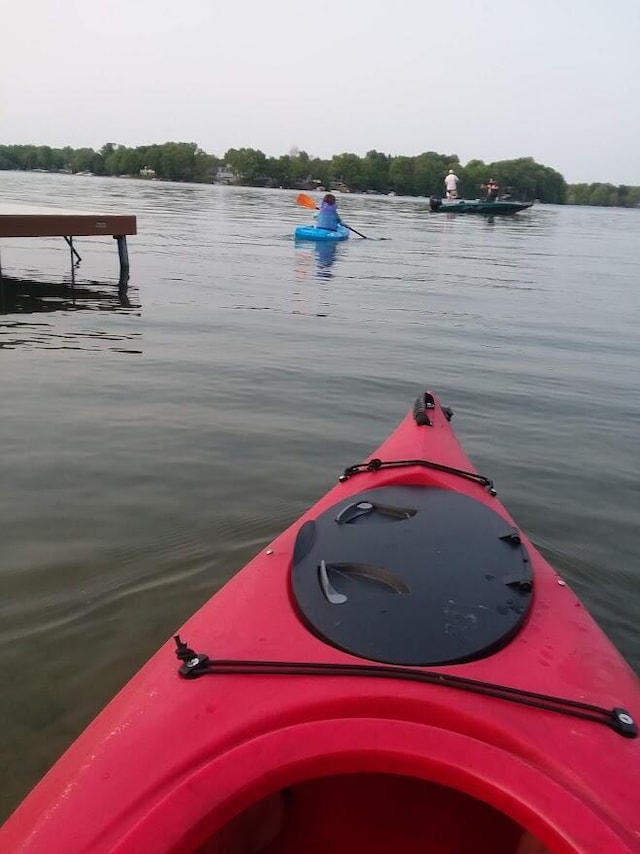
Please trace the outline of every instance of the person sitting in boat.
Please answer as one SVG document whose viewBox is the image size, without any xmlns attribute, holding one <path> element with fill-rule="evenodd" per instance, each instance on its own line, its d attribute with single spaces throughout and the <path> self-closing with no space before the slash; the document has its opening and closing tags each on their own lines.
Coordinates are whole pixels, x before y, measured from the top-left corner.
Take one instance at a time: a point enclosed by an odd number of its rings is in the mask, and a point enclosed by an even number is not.
<svg viewBox="0 0 640 854">
<path fill-rule="evenodd" d="M 493 178 L 489 178 L 489 179 L 486 185 L 483 185 L 483 188 L 486 189 L 486 201 L 493 202 L 497 199 L 499 192 L 499 186 L 497 182 Z"/>
<path fill-rule="evenodd" d="M 457 188 L 459 180 L 453 169 L 450 169 L 445 179 L 446 199 L 455 199 L 458 197 Z"/>
<path fill-rule="evenodd" d="M 337 205 L 335 196 L 328 192 L 324 197 L 318 214 L 316 218 L 316 227 L 333 231 L 337 230 L 338 225 L 342 223 L 337 211 Z"/>
</svg>

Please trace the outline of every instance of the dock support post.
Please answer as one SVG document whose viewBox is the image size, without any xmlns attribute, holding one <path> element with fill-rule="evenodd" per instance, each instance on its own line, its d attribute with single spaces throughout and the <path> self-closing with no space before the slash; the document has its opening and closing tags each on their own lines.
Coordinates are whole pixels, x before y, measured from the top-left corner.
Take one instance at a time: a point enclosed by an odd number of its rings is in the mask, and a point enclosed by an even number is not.
<svg viewBox="0 0 640 854">
<path fill-rule="evenodd" d="M 69 237 L 65 236 L 64 238 L 70 248 L 72 265 L 74 263 L 73 260 L 74 256 L 76 259 L 76 264 L 79 265 L 81 261 L 81 257 L 73 245 L 73 236 Z"/>
<path fill-rule="evenodd" d="M 75 249 L 73 245 L 73 236 L 65 236 L 64 238 L 68 245 L 70 250 L 71 270 L 71 283 L 73 288 L 75 285 L 75 267 L 81 262 L 81 258 L 79 254 Z M 74 257 L 78 259 L 74 261 Z"/>
<path fill-rule="evenodd" d="M 129 261 L 127 243 L 125 235 L 114 235 L 117 242 L 120 265 L 120 269 L 119 288 L 125 291 L 129 280 Z"/>
</svg>

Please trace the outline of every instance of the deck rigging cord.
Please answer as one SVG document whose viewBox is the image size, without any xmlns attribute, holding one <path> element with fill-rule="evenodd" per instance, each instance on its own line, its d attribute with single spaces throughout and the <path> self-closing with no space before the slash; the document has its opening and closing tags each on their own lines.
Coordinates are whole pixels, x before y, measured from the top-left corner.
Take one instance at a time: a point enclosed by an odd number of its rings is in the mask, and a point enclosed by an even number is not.
<svg viewBox="0 0 640 854">
<path fill-rule="evenodd" d="M 340 664 L 312 662 L 211 659 L 205 654 L 195 652 L 176 634 L 176 656 L 182 663 L 178 671 L 183 678 L 192 679 L 207 675 L 261 675 L 388 678 L 437 685 L 461 690 L 604 724 L 620 735 L 629 738 L 636 738 L 638 730 L 634 720 L 625 709 L 618 707 L 610 709 L 583 702 L 454 675 L 408 667 L 356 664 Z"/>
</svg>

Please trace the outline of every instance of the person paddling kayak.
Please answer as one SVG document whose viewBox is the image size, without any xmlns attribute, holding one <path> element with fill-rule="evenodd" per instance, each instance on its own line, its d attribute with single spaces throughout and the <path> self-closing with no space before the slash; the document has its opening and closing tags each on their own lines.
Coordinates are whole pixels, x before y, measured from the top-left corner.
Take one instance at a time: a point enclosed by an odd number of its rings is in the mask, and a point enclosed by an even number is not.
<svg viewBox="0 0 640 854">
<path fill-rule="evenodd" d="M 333 194 L 327 193 L 324 197 L 316 219 L 316 227 L 332 231 L 336 231 L 339 225 L 343 224 L 338 214 L 336 198 Z"/>
</svg>

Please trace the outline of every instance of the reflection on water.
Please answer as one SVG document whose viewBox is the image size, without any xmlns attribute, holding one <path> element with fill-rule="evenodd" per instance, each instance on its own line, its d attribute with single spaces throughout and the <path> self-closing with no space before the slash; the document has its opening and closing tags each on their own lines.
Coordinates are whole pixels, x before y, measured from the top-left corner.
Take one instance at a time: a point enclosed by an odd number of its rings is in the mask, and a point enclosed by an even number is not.
<svg viewBox="0 0 640 854">
<path fill-rule="evenodd" d="M 329 293 L 327 288 L 322 288 L 317 280 L 321 282 L 327 282 L 333 278 L 335 271 L 332 269 L 343 247 L 338 243 L 329 241 L 323 242 L 295 241 L 295 276 L 298 286 L 294 292 L 291 313 L 319 317 L 327 317 L 329 313 Z"/>
<path fill-rule="evenodd" d="M 102 349 L 105 344 L 108 349 L 134 353 L 142 351 L 127 342 L 134 342 L 141 337 L 139 332 L 121 334 L 112 329 L 105 331 L 83 329 L 69 323 L 65 324 L 63 319 L 41 322 L 25 320 L 25 315 L 58 313 L 68 315 L 72 312 L 102 312 L 140 315 L 140 306 L 135 289 L 131 291 L 124 287 L 108 287 L 97 282 L 87 282 L 82 284 L 42 282 L 29 279 L 2 276 L 0 280 L 0 316 L 5 316 L 0 321 L 0 349 L 14 349 L 22 346 L 40 349 Z M 113 346 L 124 343 L 128 346 Z"/>
<path fill-rule="evenodd" d="M 343 248 L 338 242 L 328 241 L 295 241 L 296 257 L 296 271 L 298 278 L 306 278 L 311 274 L 320 279 L 331 279 L 334 275 L 332 268 L 338 256 L 339 250 Z"/>
<path fill-rule="evenodd" d="M 100 289 L 100 283 L 94 282 L 83 285 L 38 282 L 30 279 L 7 278 L 3 277 L 0 281 L 0 314 L 10 314 L 17 313 L 24 314 L 41 312 L 89 310 L 118 311 L 122 309 L 141 308 L 132 302 L 127 288 L 109 289 Z"/>
<path fill-rule="evenodd" d="M 331 269 L 335 260 L 338 247 L 336 243 L 329 242 L 325 243 L 319 242 L 316 247 L 316 257 L 317 267 L 316 274 L 318 278 L 329 279 L 333 276 Z"/>
</svg>

